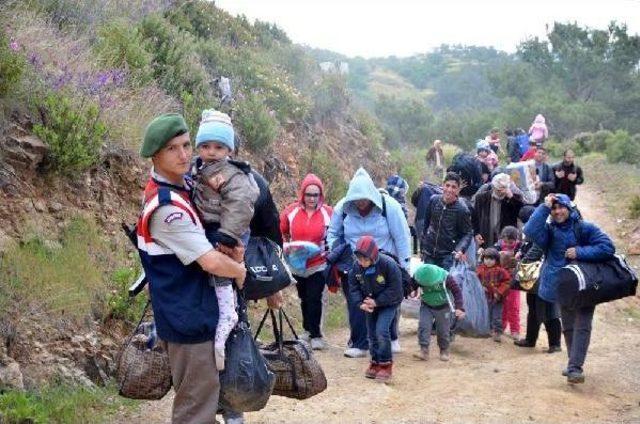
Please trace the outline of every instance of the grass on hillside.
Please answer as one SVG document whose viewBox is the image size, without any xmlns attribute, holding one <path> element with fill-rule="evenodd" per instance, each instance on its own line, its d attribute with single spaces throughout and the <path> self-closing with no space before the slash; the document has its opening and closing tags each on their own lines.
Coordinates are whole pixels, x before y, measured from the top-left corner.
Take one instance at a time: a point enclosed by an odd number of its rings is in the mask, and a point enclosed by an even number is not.
<svg viewBox="0 0 640 424">
<path fill-rule="evenodd" d="M 122 408 L 134 407 L 138 402 L 125 399 L 117 395 L 117 390 L 116 386 L 98 387 L 90 389 L 82 387 L 72 387 L 62 384 L 53 383 L 36 391 L 29 391 L 25 392 L 11 391 L 0 393 L 0 422 L 10 424 L 26 423 L 41 424 L 57 423 L 64 424 L 96 423 L 102 422 Z"/>
<path fill-rule="evenodd" d="M 27 237 L 26 241 L 9 249 L 0 259 L 0 320 L 11 317 L 14 322 L 33 318 L 32 313 L 40 314 L 49 321 L 62 317 L 70 318 L 80 323 L 87 317 L 97 318 L 113 315 L 115 308 L 119 308 L 115 313 L 120 318 L 130 318 L 123 310 L 132 305 L 136 311 L 140 305 L 127 303 L 125 294 L 127 283 L 135 278 L 135 270 L 124 272 L 129 261 L 124 251 L 114 250 L 109 241 L 100 234 L 100 230 L 93 221 L 77 218 L 69 223 L 60 236 L 59 240 L 49 240 L 36 236 Z"/>
<path fill-rule="evenodd" d="M 611 164 L 602 153 L 591 153 L 576 160 L 577 164 L 581 166 L 583 170 L 585 181 L 594 183 L 593 185 L 601 190 L 605 206 L 610 214 L 617 220 L 633 220 L 638 218 L 637 212 L 640 208 L 640 168 L 636 165 L 621 163 Z"/>
<path fill-rule="evenodd" d="M 435 95 L 434 91 L 430 89 L 419 90 L 400 75 L 392 71 L 384 69 L 376 69 L 369 75 L 369 90 L 376 95 L 392 95 L 400 98 L 415 99 L 425 101 Z"/>
</svg>

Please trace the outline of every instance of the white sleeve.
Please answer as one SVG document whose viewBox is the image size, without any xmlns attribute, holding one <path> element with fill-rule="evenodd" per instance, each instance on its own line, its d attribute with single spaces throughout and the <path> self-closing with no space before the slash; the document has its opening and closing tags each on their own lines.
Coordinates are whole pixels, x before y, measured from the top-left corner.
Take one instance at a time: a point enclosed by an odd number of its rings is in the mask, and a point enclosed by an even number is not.
<svg viewBox="0 0 640 424">
<path fill-rule="evenodd" d="M 156 210 L 151 218 L 149 225 L 149 229 L 151 236 L 156 243 L 174 252 L 181 262 L 185 265 L 189 265 L 204 254 L 213 249 L 213 247 L 206 237 L 203 228 L 196 225 L 192 220 L 188 213 L 176 206 L 172 205 L 166 205 L 160 207 Z"/>
</svg>

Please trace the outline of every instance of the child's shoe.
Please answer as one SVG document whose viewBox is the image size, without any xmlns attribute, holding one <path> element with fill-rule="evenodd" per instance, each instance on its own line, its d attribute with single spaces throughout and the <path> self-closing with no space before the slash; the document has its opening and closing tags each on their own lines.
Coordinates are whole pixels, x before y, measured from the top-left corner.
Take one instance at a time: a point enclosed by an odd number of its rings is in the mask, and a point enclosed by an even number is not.
<svg viewBox="0 0 640 424">
<path fill-rule="evenodd" d="M 379 364 L 375 362 L 371 361 L 369 366 L 365 372 L 365 376 L 366 378 L 375 379 L 377 375 L 377 373 L 379 369 Z"/>
<path fill-rule="evenodd" d="M 214 347 L 214 354 L 216 366 L 218 370 L 219 371 L 223 371 L 225 368 L 225 351 L 224 347 Z"/>
<path fill-rule="evenodd" d="M 440 351 L 439 359 L 442 361 L 446 362 L 449 361 L 450 357 L 448 348 Z"/>
<path fill-rule="evenodd" d="M 392 362 L 388 362 L 386 363 L 382 363 L 378 364 L 378 370 L 376 374 L 375 379 L 382 382 L 386 382 L 390 380 L 392 376 Z"/>
<path fill-rule="evenodd" d="M 429 348 L 427 347 L 421 347 L 419 352 L 413 354 L 413 357 L 419 360 L 424 361 L 428 361 L 429 359 Z"/>
<path fill-rule="evenodd" d="M 501 337 L 501 333 L 499 332 L 494 332 L 493 335 L 493 341 L 497 343 L 501 343 L 502 342 Z"/>
</svg>

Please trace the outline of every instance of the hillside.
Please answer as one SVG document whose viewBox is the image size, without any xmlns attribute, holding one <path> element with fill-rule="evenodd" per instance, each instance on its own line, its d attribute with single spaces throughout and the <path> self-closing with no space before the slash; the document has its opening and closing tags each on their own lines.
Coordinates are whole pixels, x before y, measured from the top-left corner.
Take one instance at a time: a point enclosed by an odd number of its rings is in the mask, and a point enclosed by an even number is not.
<svg viewBox="0 0 640 424">
<path fill-rule="evenodd" d="M 298 183 L 307 172 L 315 172 L 324 179 L 332 204 L 344 194 L 351 174 L 363 165 L 380 184 L 391 171 L 391 161 L 368 114 L 352 109 L 343 77 L 321 74 L 315 60 L 287 38 L 275 25 L 233 17 L 206 1 L 117 1 L 35 0 L 27 2 L 13 1 L 1 4 L 0 57 L 0 176 L 0 318 L 0 392 L 7 386 L 27 389 L 25 396 L 60 396 L 95 403 L 94 408 L 109 408 L 122 402 L 86 392 L 81 388 L 105 385 L 114 371 L 114 359 L 121 341 L 142 310 L 144 300 L 129 301 L 125 290 L 140 270 L 136 252 L 120 230 L 120 224 L 135 222 L 150 163 L 137 156 L 145 125 L 158 113 L 183 112 L 194 134 L 202 108 L 220 107 L 232 115 L 241 143 L 239 157 L 248 161 L 268 179 L 279 207 L 295 199 Z M 223 105 L 214 80 L 222 75 L 231 79 L 234 101 Z M 59 413 L 82 413 L 61 406 Z M 54 420 L 68 423 L 63 414 Z"/>
</svg>

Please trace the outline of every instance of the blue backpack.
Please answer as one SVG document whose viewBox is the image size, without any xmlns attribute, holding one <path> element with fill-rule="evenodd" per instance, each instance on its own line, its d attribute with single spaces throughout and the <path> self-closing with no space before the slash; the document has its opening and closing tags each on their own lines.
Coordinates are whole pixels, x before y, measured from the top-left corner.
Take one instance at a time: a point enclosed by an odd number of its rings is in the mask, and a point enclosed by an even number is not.
<svg viewBox="0 0 640 424">
<path fill-rule="evenodd" d="M 517 136 L 516 137 L 516 141 L 519 147 L 520 153 L 521 155 L 525 155 L 523 154 L 526 153 L 529 148 L 529 135 L 525 133 L 526 134 L 521 134 Z"/>
</svg>

